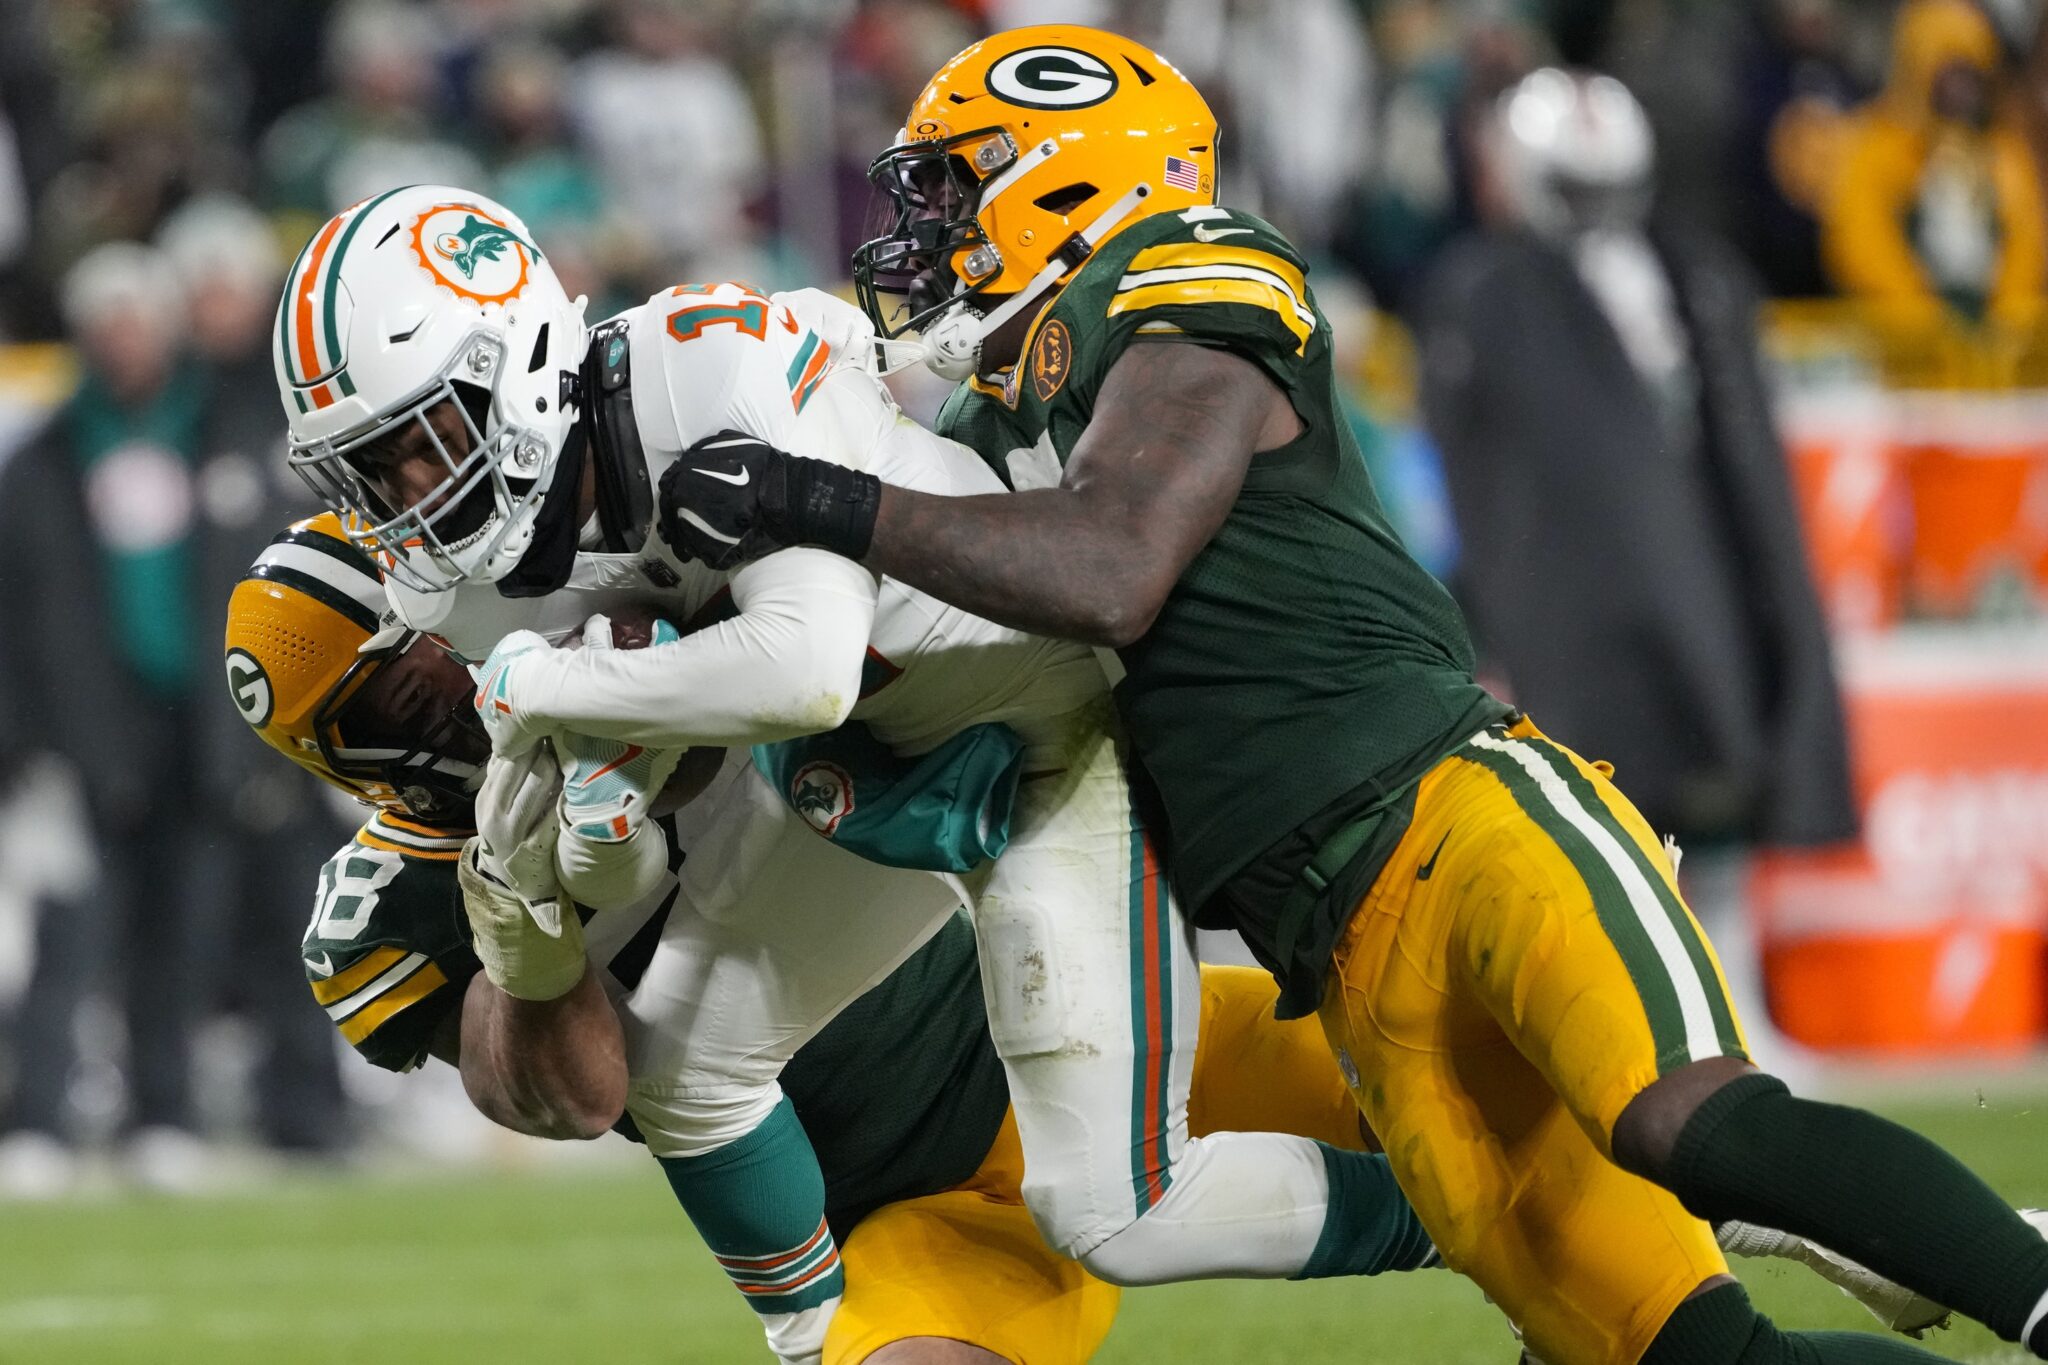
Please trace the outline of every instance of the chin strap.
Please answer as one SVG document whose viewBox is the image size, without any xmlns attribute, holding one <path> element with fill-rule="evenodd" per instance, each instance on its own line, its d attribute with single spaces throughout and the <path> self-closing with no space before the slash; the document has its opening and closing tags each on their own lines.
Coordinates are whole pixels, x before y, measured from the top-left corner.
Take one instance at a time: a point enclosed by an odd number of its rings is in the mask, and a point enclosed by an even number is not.
<svg viewBox="0 0 2048 1365">
<path fill-rule="evenodd" d="M 1067 273 L 1079 266 L 1117 223 L 1154 192 L 1149 183 L 1142 182 L 1134 186 L 1080 232 L 1069 238 L 1026 286 L 985 316 L 978 314 L 964 301 L 926 331 L 921 340 L 926 365 L 941 377 L 958 383 L 978 371 L 981 351 L 985 339 L 1022 312 Z"/>
</svg>

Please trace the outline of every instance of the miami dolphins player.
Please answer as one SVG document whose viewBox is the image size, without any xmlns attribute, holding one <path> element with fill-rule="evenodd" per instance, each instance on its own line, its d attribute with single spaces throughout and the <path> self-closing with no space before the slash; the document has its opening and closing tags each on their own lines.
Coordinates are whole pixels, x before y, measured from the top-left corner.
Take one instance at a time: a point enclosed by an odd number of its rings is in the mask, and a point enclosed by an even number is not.
<svg viewBox="0 0 2048 1365">
<path fill-rule="evenodd" d="M 860 311 L 814 291 L 765 296 L 738 284 L 681 285 L 589 331 L 520 222 L 501 206 L 458 189 L 412 186 L 354 205 L 318 232 L 290 271 L 274 351 L 295 463 L 381 559 L 398 616 L 480 665 L 478 705 L 498 756 L 507 762 L 564 733 L 655 751 L 779 741 L 858 722 L 893 755 L 922 761 L 983 725 L 1002 723 L 1023 743 L 1021 782 L 1002 856 L 967 871 L 993 1037 L 1006 1065 L 1030 1175 L 1024 1193 L 1048 1240 L 1101 1276 L 1124 1284 L 1218 1275 L 1304 1277 L 1354 1273 L 1372 1257 L 1356 1235 L 1387 1195 L 1385 1166 L 1291 1134 L 1187 1134 L 1186 1102 L 1199 1019 L 1196 963 L 1186 925 L 1157 876 L 1129 790 L 1101 666 L 1087 648 L 992 625 L 819 549 L 793 549 L 728 572 L 677 559 L 653 533 L 653 484 L 686 446 L 721 431 L 813 449 L 938 494 L 1001 490 L 974 455 L 905 421 L 875 374 L 873 330 Z M 774 1092 L 754 1073 L 746 1084 L 635 1079 L 635 1118 L 657 1153 L 706 1162 L 775 1120 Z M 921 925 L 869 916 L 858 953 L 823 950 L 860 917 L 831 904 L 816 939 L 791 944 L 780 966 L 809 1002 L 848 998 L 871 981 L 877 956 L 908 955 Z M 693 627 L 680 640 L 637 651 L 556 648 L 588 617 L 637 600 Z M 718 1042 L 730 1021 L 693 998 L 705 974 L 677 952 L 666 1009 L 700 1021 L 681 1035 L 757 1073 L 767 1056 Z M 804 1252 L 816 1221 L 792 1219 L 746 1254 L 766 1260 Z M 760 876 L 789 874 L 759 859 Z"/>
<path fill-rule="evenodd" d="M 470 709 L 468 673 L 419 634 L 379 628 L 374 570 L 326 515 L 286 530 L 260 557 L 231 600 L 226 671 L 234 703 L 264 741 L 375 810 L 361 831 L 322 870 L 303 952 L 313 996 L 367 1061 L 404 1072 L 435 1056 L 458 1067 L 477 1108 L 504 1126 L 549 1139 L 593 1138 L 613 1126 L 633 1137 L 621 1035 L 640 1014 L 635 999 L 664 934 L 695 912 L 677 875 L 635 909 L 591 914 L 578 931 L 590 963 L 570 990 L 544 1001 L 513 994 L 497 938 L 506 895 L 460 868 L 472 821 L 510 850 L 488 782 L 474 822 L 469 787 L 488 750 Z M 1085 1361 L 1109 1327 L 1118 1291 L 1044 1245 L 1021 1199 L 1022 1157 L 999 1063 L 987 1034 L 971 927 L 955 916 L 925 946 L 794 1054 L 780 1076 L 822 1175 L 825 1211 L 847 1268 L 845 1295 L 822 1338 L 829 1362 Z M 1203 1030 L 1189 1105 L 1194 1132 L 1257 1128 L 1305 1134 L 1347 1149 L 1363 1145 L 1360 1121 L 1312 1023 L 1271 1021 L 1274 983 L 1255 970 L 1208 967 L 1201 978 Z M 891 789 L 918 780 L 914 768 L 847 755 L 855 804 L 841 816 L 846 838 L 879 838 L 874 811 L 947 841 L 945 820 L 911 816 Z M 1726 1228 L 1723 1234 L 1813 1264 L 1892 1322 L 1914 1307 L 1903 1294 L 1778 1234 Z M 1380 1208 L 1372 1234 L 1384 1269 L 1424 1265 L 1434 1259 L 1403 1199 Z M 717 862 L 719 849 L 688 830 L 687 809 L 654 823 L 674 864 Z M 686 803 L 717 779 L 716 753 L 690 754 L 662 797 Z M 722 1257 L 751 1304 L 771 1318 L 770 1271 Z M 661 1162 L 688 1208 L 698 1173 L 674 1158 Z M 829 1263 L 823 1245 L 814 1264 L 786 1272 L 801 1276 Z M 628 635 L 653 639 L 651 622 L 632 622 Z M 752 1198 L 772 1198 L 775 1185 L 757 1182 Z M 715 1248 L 721 1230 L 715 1218 L 703 1226 Z"/>
<path fill-rule="evenodd" d="M 1712 951 L 1680 899 L 1670 859 L 1603 769 L 1574 755 L 1478 687 L 1458 610 L 1393 537 L 1335 404 L 1330 338 L 1296 248 L 1264 221 L 1216 202 L 1215 120 L 1197 91 L 1162 56 L 1112 33 L 1041 26 L 978 42 L 940 70 L 873 171 L 896 225 L 856 255 L 855 273 L 879 329 L 920 330 L 934 368 L 961 382 L 939 429 L 975 447 L 1016 492 L 946 499 L 767 442 L 709 441 L 663 475 L 663 528 L 678 551 L 727 567 L 779 546 L 823 546 L 989 619 L 1114 650 L 1123 675 L 1115 696 L 1138 762 L 1160 793 L 1175 889 L 1202 921 L 1237 927 L 1280 982 L 1283 1015 L 1321 1011 L 1327 1033 L 1445 1259 L 1478 1279 L 1552 1365 L 1925 1359 L 1890 1342 L 1787 1337 L 1753 1311 L 1697 1216 L 1769 1222 L 1827 1242 L 2048 1357 L 2048 1242 L 1973 1175 L 1925 1139 L 1861 1111 L 1803 1101 L 1751 1064 Z"/>
</svg>

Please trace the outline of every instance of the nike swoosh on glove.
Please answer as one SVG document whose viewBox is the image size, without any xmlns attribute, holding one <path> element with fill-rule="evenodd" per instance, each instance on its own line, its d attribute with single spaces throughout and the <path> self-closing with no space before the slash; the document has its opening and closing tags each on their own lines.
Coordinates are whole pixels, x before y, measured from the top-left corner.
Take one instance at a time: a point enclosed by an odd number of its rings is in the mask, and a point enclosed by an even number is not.
<svg viewBox="0 0 2048 1365">
<path fill-rule="evenodd" d="M 698 559 L 714 569 L 731 569 L 790 543 L 777 538 L 772 529 L 786 505 L 782 465 L 789 457 L 765 442 L 741 432 L 726 429 L 689 447 L 663 472 L 659 485 L 658 527 L 664 539 L 681 559 Z"/>
<path fill-rule="evenodd" d="M 520 657 L 554 650 L 543 637 L 531 630 L 514 631 L 501 639 L 476 674 L 478 685 L 474 701 L 495 754 L 508 757 L 525 753 L 549 733 L 549 727 L 518 707 L 517 675 Z"/>
<path fill-rule="evenodd" d="M 700 560 L 715 569 L 730 569 L 780 548 L 796 545 L 816 545 L 856 560 L 865 556 L 870 545 L 881 496 L 881 481 L 875 476 L 821 460 L 790 455 L 746 433 L 728 430 L 708 437 L 683 452 L 661 477 L 657 527 L 680 558 Z"/>
<path fill-rule="evenodd" d="M 620 741 L 563 732 L 554 737 L 554 746 L 564 767 L 560 814 L 564 825 L 576 836 L 598 843 L 620 843 L 630 838 L 646 819 L 654 794 L 667 782 L 684 749 L 653 749 Z M 615 648 L 610 619 L 600 614 L 585 622 L 582 647 L 587 650 Z M 681 639 L 680 631 L 664 619 L 654 621 L 650 648 Z"/>
</svg>

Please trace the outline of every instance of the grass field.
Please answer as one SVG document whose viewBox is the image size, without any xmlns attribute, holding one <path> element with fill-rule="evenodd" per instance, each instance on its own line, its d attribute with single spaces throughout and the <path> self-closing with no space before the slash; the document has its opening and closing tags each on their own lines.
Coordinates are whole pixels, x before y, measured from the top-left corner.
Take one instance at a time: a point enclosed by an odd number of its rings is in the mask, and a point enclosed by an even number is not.
<svg viewBox="0 0 2048 1365">
<path fill-rule="evenodd" d="M 10 1365 L 469 1365 L 580 1365 L 584 1362 L 758 1362 L 767 1359 L 749 1315 L 702 1251 L 652 1162 L 584 1171 L 443 1178 L 295 1177 L 246 1195 L 197 1202 L 134 1198 L 43 1206 L 0 1205 L 0 1360 Z M 1101 1359 L 1107 1363 L 1232 1362 L 1236 1365 L 1512 1365 L 1517 1351 L 1504 1325 L 1471 1285 L 1443 1272 L 1310 1285 L 1213 1283 L 1132 1291 Z M 2016 1203 L 2048 1204 L 2048 1096 L 1895 1107 L 1892 1112 L 1960 1153 Z M 1737 1264 L 1758 1300 L 1785 1325 L 1854 1328 L 1873 1325 L 1860 1310 L 1799 1267 L 1747 1261 Z M 1932 1343 L 1955 1360 L 2017 1363 L 2023 1356 L 1970 1325 Z"/>
</svg>

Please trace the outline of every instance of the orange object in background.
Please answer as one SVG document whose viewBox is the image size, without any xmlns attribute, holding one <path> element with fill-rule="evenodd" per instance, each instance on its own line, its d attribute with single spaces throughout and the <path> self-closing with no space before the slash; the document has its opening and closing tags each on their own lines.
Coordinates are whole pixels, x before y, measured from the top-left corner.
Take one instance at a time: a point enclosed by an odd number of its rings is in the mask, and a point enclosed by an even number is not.
<svg viewBox="0 0 2048 1365">
<path fill-rule="evenodd" d="M 1764 949 L 1766 987 L 1774 1020 L 1791 1038 L 1815 1048 L 1889 1053 L 2016 1052 L 2037 1046 L 2048 1032 L 2048 725 L 2048 645 L 2037 634 L 1955 639 L 1950 632 L 1925 630 L 1845 648 L 1845 689 L 1865 836 L 1849 849 L 1759 858 L 1753 890 Z"/>
<path fill-rule="evenodd" d="M 1883 431 L 1869 422 L 1788 421 L 1785 439 L 1795 495 L 1800 511 L 1818 591 L 1831 626 L 1838 632 L 1868 630 L 1894 623 L 1901 614 L 1904 592 L 1907 512 L 1895 449 Z"/>
<path fill-rule="evenodd" d="M 1913 511 L 1909 579 L 1910 599 L 1917 614 L 1953 619 L 1966 618 L 1976 610 L 1992 577 L 2002 571 L 2031 579 L 2034 562 L 2048 546 L 2025 515 L 2030 493 L 2044 474 L 2043 444 L 2022 439 L 2016 441 L 1929 445 L 1906 449 L 1901 455 Z"/>
</svg>

